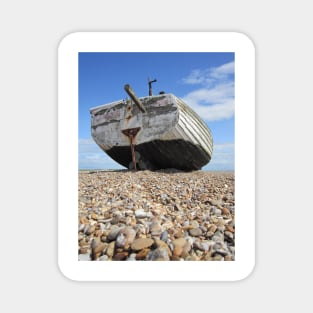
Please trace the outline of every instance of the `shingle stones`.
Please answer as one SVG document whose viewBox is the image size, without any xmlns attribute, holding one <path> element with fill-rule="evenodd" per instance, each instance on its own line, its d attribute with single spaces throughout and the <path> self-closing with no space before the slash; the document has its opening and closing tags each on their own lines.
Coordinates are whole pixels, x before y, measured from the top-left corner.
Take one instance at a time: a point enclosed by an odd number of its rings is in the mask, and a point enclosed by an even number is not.
<svg viewBox="0 0 313 313">
<path fill-rule="evenodd" d="M 235 209 L 234 172 L 211 172 L 197 171 L 188 173 L 173 171 L 142 171 L 134 172 L 126 171 L 96 171 L 92 172 L 84 171 L 79 172 L 78 227 L 78 259 L 82 261 L 226 261 L 235 261 Z"/>
</svg>

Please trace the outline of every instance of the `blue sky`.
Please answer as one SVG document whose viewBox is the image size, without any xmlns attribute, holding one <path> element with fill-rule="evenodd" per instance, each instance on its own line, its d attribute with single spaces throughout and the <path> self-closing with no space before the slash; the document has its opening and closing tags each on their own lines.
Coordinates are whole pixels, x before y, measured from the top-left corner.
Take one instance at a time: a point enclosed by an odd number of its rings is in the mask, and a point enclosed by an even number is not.
<svg viewBox="0 0 313 313">
<path fill-rule="evenodd" d="M 79 169 L 117 169 L 124 168 L 108 156 L 96 145 L 91 136 L 90 127 L 90 108 L 128 97 L 123 88 L 126 83 L 130 84 L 139 98 L 148 95 L 148 89 L 147 78 L 158 80 L 153 85 L 153 91 L 155 95 L 162 91 L 172 93 L 181 98 L 201 116 L 211 130 L 214 142 L 214 149 L 211 161 L 202 170 L 234 170 L 234 53 L 105 53 L 85 53 L 79 53 L 79 165 Z"/>
</svg>

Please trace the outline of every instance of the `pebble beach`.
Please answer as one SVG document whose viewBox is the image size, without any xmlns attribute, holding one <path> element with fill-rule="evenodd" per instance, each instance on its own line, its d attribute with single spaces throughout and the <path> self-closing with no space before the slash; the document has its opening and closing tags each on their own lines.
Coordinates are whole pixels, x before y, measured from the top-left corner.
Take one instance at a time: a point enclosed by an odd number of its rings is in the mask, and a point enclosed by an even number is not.
<svg viewBox="0 0 313 313">
<path fill-rule="evenodd" d="M 106 171 L 79 171 L 78 228 L 78 260 L 83 261 L 235 261 L 235 181 L 234 172 L 213 172 L 203 171 L 183 172 L 172 169 L 167 170 L 151 171 L 110 170 Z"/>
</svg>

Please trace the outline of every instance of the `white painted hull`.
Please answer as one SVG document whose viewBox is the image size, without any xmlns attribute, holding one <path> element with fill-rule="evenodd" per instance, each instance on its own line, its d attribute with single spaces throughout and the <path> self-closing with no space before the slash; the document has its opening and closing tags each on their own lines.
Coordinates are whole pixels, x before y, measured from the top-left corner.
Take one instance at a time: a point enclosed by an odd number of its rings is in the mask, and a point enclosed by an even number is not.
<svg viewBox="0 0 313 313">
<path fill-rule="evenodd" d="M 147 112 L 142 112 L 137 106 L 128 101 L 119 101 L 91 109 L 91 133 L 93 138 L 102 150 L 108 154 L 116 161 L 124 166 L 128 167 L 131 162 L 130 143 L 130 138 L 124 133 L 131 129 L 136 129 L 137 132 L 134 138 L 135 149 L 144 160 L 145 164 L 143 167 L 154 169 L 172 167 L 189 170 L 199 169 L 210 161 L 213 149 L 213 140 L 210 130 L 196 113 L 180 99 L 171 94 L 162 94 L 162 95 L 139 98 Z"/>
</svg>

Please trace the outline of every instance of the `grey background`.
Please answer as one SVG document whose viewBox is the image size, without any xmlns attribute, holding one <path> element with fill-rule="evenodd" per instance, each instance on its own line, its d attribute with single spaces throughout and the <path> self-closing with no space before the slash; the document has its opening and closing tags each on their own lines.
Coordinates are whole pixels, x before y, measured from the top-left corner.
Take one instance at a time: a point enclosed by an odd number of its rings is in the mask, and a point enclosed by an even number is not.
<svg viewBox="0 0 313 313">
<path fill-rule="evenodd" d="M 217 1 L 219 2 L 193 1 L 187 5 L 180 1 L 130 1 L 126 2 L 84 1 L 57 1 L 49 2 L 29 0 L 1 3 L 0 10 L 1 54 L 0 58 L 1 104 L 1 220 L 1 303 L 6 312 L 54 312 L 58 310 L 70 310 L 74 312 L 103 311 L 107 310 L 156 312 L 174 310 L 178 312 L 217 311 L 221 312 L 238 311 L 245 312 L 282 311 L 287 309 L 307 312 L 310 307 L 311 258 L 312 234 L 310 227 L 312 219 L 311 182 L 312 170 L 311 127 L 312 83 L 312 23 L 310 6 L 308 1 L 287 2 Z M 244 281 L 223 283 L 137 283 L 80 283 L 71 281 L 62 276 L 57 267 L 57 46 L 63 37 L 74 31 L 238 31 L 247 35 L 255 42 L 256 52 L 256 263 L 254 272 Z"/>
</svg>

